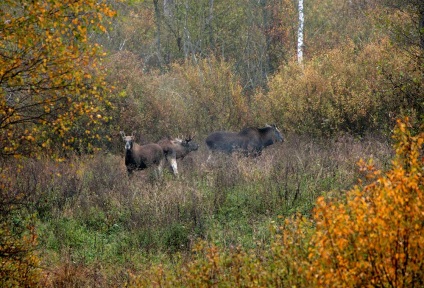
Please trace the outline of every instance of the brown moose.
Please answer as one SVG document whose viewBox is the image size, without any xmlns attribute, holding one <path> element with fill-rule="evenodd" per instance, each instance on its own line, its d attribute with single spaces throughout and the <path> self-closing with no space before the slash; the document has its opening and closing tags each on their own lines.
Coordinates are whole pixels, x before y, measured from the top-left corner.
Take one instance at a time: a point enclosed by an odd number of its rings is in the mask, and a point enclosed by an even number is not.
<svg viewBox="0 0 424 288">
<path fill-rule="evenodd" d="M 152 166 L 156 166 L 158 174 L 161 176 L 165 160 L 165 156 L 162 147 L 155 143 L 151 143 L 144 145 L 140 145 L 134 142 L 135 138 L 134 131 L 131 136 L 125 135 L 124 131 L 119 131 L 125 144 L 125 163 L 129 177 L 134 170 L 143 170 Z"/>
<path fill-rule="evenodd" d="M 189 152 L 198 150 L 199 145 L 193 141 L 194 136 L 189 136 L 183 140 L 179 138 L 172 138 L 168 137 L 161 139 L 158 143 L 162 148 L 166 159 L 171 166 L 173 172 L 176 177 L 178 174 L 177 161 L 175 160 L 184 158 Z"/>
</svg>

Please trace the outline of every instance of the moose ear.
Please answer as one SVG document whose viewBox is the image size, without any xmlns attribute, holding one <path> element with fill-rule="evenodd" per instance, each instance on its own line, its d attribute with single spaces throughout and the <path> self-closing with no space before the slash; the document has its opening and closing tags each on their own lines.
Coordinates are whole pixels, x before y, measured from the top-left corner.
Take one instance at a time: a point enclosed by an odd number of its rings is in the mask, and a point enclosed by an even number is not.
<svg viewBox="0 0 424 288">
<path fill-rule="evenodd" d="M 133 131 L 131 136 L 134 137 L 135 137 L 136 133 L 136 131 Z"/>
<path fill-rule="evenodd" d="M 124 131 L 120 131 L 120 135 L 122 136 L 123 139 L 125 136 L 125 135 Z"/>
</svg>

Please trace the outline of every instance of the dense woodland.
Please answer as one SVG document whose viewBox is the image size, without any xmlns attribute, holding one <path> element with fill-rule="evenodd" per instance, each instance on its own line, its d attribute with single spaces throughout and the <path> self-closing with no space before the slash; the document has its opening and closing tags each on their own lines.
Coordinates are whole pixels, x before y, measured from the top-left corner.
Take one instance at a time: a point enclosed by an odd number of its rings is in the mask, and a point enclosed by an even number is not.
<svg viewBox="0 0 424 288">
<path fill-rule="evenodd" d="M 298 0 L 161 0 L 97 1 L 51 0 L 45 1 L 3 0 L 0 7 L 0 287 L 253 287 L 423 287 L 424 280 L 424 154 L 424 2 L 419 0 L 304 0 L 303 59 L 298 59 L 299 15 Z M 169 168 L 159 177 L 149 168 L 128 177 L 124 163 L 124 145 L 119 131 L 134 132 L 137 143 L 144 144 L 158 141 L 164 137 L 192 137 L 201 147 L 178 161 L 179 177 L 174 176 Z M 266 148 L 260 156 L 216 155 L 210 162 L 204 140 L 209 133 L 220 130 L 239 131 L 245 127 L 263 127 L 266 123 L 277 124 L 286 141 Z"/>
</svg>

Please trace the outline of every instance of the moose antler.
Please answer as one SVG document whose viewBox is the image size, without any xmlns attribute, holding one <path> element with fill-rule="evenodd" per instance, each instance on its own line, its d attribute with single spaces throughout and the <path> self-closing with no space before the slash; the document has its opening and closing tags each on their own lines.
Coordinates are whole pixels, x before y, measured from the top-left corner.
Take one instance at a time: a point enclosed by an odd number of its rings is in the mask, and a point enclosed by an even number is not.
<svg viewBox="0 0 424 288">
<path fill-rule="evenodd" d="M 187 140 L 188 142 L 193 140 L 196 135 L 196 133 L 190 133 L 190 135 L 186 138 L 186 142 Z"/>
</svg>

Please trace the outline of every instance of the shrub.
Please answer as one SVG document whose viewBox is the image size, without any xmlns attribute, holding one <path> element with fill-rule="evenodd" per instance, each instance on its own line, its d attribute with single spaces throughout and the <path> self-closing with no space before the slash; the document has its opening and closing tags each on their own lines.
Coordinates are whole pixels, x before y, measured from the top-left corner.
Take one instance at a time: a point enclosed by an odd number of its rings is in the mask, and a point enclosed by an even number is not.
<svg viewBox="0 0 424 288">
<path fill-rule="evenodd" d="M 236 128 L 243 127 L 249 120 L 247 101 L 242 93 L 242 88 L 239 77 L 236 76 L 232 70 L 231 64 L 221 60 L 212 57 L 212 58 L 202 60 L 197 63 L 186 63 L 183 65 L 174 65 L 172 73 L 175 76 L 180 75 L 179 90 L 186 89 L 184 93 L 180 93 L 184 98 L 184 102 L 188 108 L 188 119 L 194 118 L 189 122 L 193 123 L 193 128 L 201 128 L 201 132 L 210 132 L 215 130 Z"/>
<path fill-rule="evenodd" d="M 230 64 L 213 58 L 200 60 L 196 63 L 187 62 L 180 64 L 174 64 L 166 74 L 160 74 L 154 71 L 147 73 L 143 72 L 141 63 L 137 56 L 127 52 L 120 52 L 111 57 L 110 65 L 115 64 L 109 69 L 119 90 L 124 91 L 113 100 L 119 114 L 114 117 L 113 124 L 121 129 L 130 131 L 135 130 L 141 134 L 144 141 L 156 141 L 167 135 L 176 136 L 192 133 L 205 134 L 218 129 L 240 128 L 249 121 L 247 102 L 242 94 L 242 89 L 239 78 L 232 72 Z"/>
<path fill-rule="evenodd" d="M 19 176 L 22 172 L 22 162 L 1 160 L 0 167 L 0 287 L 36 287 L 40 277 L 39 260 L 38 254 L 36 250 L 38 244 L 37 237 L 38 235 L 35 227 L 36 219 L 35 215 L 29 209 L 29 195 L 34 192 L 34 179 L 32 178 L 21 181 Z"/>
<path fill-rule="evenodd" d="M 27 201 L 24 193 L 15 188 L 14 182 L 5 171 L 6 169 L 0 168 L 2 173 L 0 175 L 0 200 L 1 198 L 0 207 L 0 287 L 36 287 L 39 280 L 40 273 L 39 266 L 39 259 L 36 252 L 37 244 L 37 234 L 35 228 L 35 217 L 28 212 L 25 205 Z"/>
<path fill-rule="evenodd" d="M 424 199 L 423 154 L 424 132 L 416 136 L 411 135 L 406 123 L 398 121 L 394 136 L 397 143 L 395 146 L 396 154 L 391 170 L 384 174 L 374 168 L 372 164 L 361 163 L 361 168 L 373 182 L 364 187 L 358 186 L 348 192 L 346 202 L 339 202 L 333 203 L 325 201 L 323 197 L 318 198 L 314 219 L 317 227 L 312 241 L 310 254 L 311 266 L 308 278 L 318 286 L 333 287 L 357 287 L 368 285 L 383 287 L 421 287 L 424 283 L 424 251 L 422 247 L 424 243 Z"/>
<path fill-rule="evenodd" d="M 328 135 L 337 133 L 341 131 L 362 135 L 369 131 L 374 131 L 378 128 L 387 126 L 387 114 L 393 114 L 397 111 L 392 102 L 399 104 L 398 96 L 386 92 L 394 89 L 383 74 L 386 70 L 393 71 L 401 70 L 408 74 L 407 69 L 400 61 L 387 57 L 388 54 L 395 54 L 404 59 L 400 53 L 390 47 L 387 39 L 382 39 L 380 43 L 368 44 L 360 50 L 353 42 L 349 42 L 324 54 L 315 57 L 305 64 L 304 69 L 295 63 L 282 67 L 279 73 L 274 76 L 270 82 L 269 101 L 263 101 L 266 95 L 256 94 L 257 100 L 271 106 L 267 109 L 271 111 L 273 115 L 280 115 L 282 123 L 286 130 L 317 135 Z"/>
</svg>

